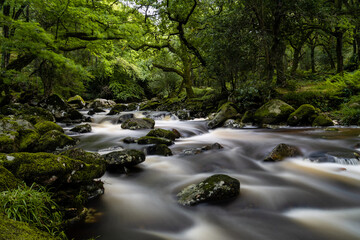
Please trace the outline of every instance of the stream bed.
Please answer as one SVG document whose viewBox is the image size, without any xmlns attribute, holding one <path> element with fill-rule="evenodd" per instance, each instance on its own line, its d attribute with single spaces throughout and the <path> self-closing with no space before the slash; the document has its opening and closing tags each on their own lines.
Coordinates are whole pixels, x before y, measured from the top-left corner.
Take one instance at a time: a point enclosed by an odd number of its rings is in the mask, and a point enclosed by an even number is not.
<svg viewBox="0 0 360 240">
<path fill-rule="evenodd" d="M 357 159 L 332 158 L 328 161 L 313 162 L 313 157 L 333 152 L 347 153 L 356 150 L 356 146 L 360 141 L 360 128 L 340 128 L 336 131 L 331 131 L 321 128 L 295 128 L 261 129 L 252 128 L 236 129 L 219 128 L 214 130 L 208 130 L 204 119 L 181 121 L 166 113 L 147 113 L 135 112 L 136 117 L 148 116 L 155 118 L 155 128 L 176 129 L 183 135 L 170 148 L 174 155 L 167 157 L 154 155 L 146 157 L 146 161 L 127 174 L 106 173 L 102 178 L 106 193 L 98 199 L 91 201 L 88 206 L 93 214 L 87 218 L 85 223 L 75 225 L 69 232 L 69 238 L 79 239 L 128 240 L 225 240 L 229 239 L 260 240 L 360 240 L 360 166 Z M 108 116 L 103 113 L 94 116 L 91 133 L 76 135 L 81 141 L 78 147 L 102 154 L 127 148 L 144 149 L 144 145 L 122 143 L 125 137 L 140 137 L 146 135 L 149 130 L 125 130 L 116 122 L 120 115 Z M 240 181 L 240 195 L 234 201 L 218 204 L 202 204 L 190 207 L 178 205 L 176 195 L 182 189 L 190 184 L 199 182 L 212 175 L 220 173 L 228 175 Z M 304 157 L 290 158 L 280 162 L 262 162 L 267 154 L 279 143 L 295 145 L 301 149 Z M 223 149 L 210 150 L 194 155 L 184 154 L 184 150 L 210 145 L 216 143 L 223 145 Z"/>
</svg>

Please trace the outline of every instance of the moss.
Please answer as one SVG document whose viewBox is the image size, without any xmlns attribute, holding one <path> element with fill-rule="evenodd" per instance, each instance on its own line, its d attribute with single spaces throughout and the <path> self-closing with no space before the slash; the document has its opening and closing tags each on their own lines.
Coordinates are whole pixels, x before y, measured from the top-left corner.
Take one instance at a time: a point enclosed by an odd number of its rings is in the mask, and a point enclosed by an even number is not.
<svg viewBox="0 0 360 240">
<path fill-rule="evenodd" d="M 126 105 L 122 104 L 116 104 L 110 111 L 108 114 L 109 115 L 113 115 L 118 114 L 124 111 L 126 111 L 127 107 Z"/>
<path fill-rule="evenodd" d="M 20 184 L 20 180 L 15 177 L 12 173 L 2 166 L 0 164 L 0 192 L 3 191 L 10 189 L 14 189 L 15 188 Z"/>
<path fill-rule="evenodd" d="M 150 129 L 154 128 L 155 122 L 153 119 L 147 118 L 141 118 L 143 119 L 137 118 L 131 118 L 133 119 L 129 119 L 122 123 L 121 126 L 124 129 L 136 130 L 139 129 Z"/>
<path fill-rule="evenodd" d="M 301 156 L 302 154 L 300 150 L 296 147 L 291 145 L 287 145 L 287 144 L 282 143 L 278 145 L 272 150 L 272 152 L 263 160 L 266 161 L 272 162 L 277 161 L 281 161 L 286 158 L 290 157 Z"/>
<path fill-rule="evenodd" d="M 173 144 L 173 141 L 170 140 L 165 138 L 155 137 L 149 136 L 146 136 L 139 138 L 137 141 L 138 144 L 164 144 L 168 146 Z"/>
<path fill-rule="evenodd" d="M 315 118 L 315 119 L 312 124 L 312 126 L 333 126 L 334 124 L 332 120 L 327 116 L 323 114 L 322 114 Z"/>
<path fill-rule="evenodd" d="M 234 106 L 233 103 L 229 102 L 227 102 L 220 107 L 217 113 L 213 119 L 208 123 L 208 127 L 211 128 L 213 128 L 221 126 L 226 120 L 234 117 L 237 115 L 237 111 Z"/>
<path fill-rule="evenodd" d="M 303 104 L 305 105 L 301 105 L 296 111 L 291 114 L 290 115 L 287 121 L 287 123 L 291 126 L 301 126 L 312 125 L 312 123 L 317 116 L 317 112 L 314 106 L 313 106 L 309 104 Z"/>
<path fill-rule="evenodd" d="M 73 104 L 80 108 L 84 107 L 86 104 L 84 100 L 81 96 L 77 95 L 74 96 L 68 99 L 68 101 L 66 101 L 70 104 Z"/>
<path fill-rule="evenodd" d="M 176 136 L 174 132 L 169 130 L 161 129 L 153 129 L 155 130 L 151 130 L 146 136 L 157 137 L 165 138 L 170 140 L 173 141 L 176 139 Z"/>
<path fill-rule="evenodd" d="M 27 130 L 25 131 L 21 131 L 19 142 L 19 151 L 24 152 L 33 152 L 36 147 L 40 138 L 40 136 L 38 132 L 34 130 Z"/>
<path fill-rule="evenodd" d="M 15 132 L 12 134 L 0 134 L 0 152 L 8 153 L 13 152 L 14 152 L 18 151 L 17 138 L 18 134 Z"/>
<path fill-rule="evenodd" d="M 140 105 L 140 110 L 157 110 L 157 108 L 161 105 L 160 101 L 155 100 L 153 101 L 149 101 L 145 103 Z"/>
<path fill-rule="evenodd" d="M 105 155 L 104 156 L 107 166 L 107 170 L 116 172 L 125 170 L 123 169 L 125 168 L 132 167 L 141 163 L 145 161 L 146 158 L 144 152 L 138 150 L 130 149 L 125 149 L 127 150 L 111 152 Z"/>
<path fill-rule="evenodd" d="M 44 152 L 50 152 L 54 151 L 58 148 L 62 148 L 66 146 L 72 146 L 76 144 L 76 140 L 68 136 L 63 133 L 56 130 L 51 130 L 42 135 L 38 142 L 37 151 Z"/>
<path fill-rule="evenodd" d="M 250 111 L 246 111 L 241 119 L 241 123 L 253 123 L 254 121 L 254 113 Z"/>
<path fill-rule="evenodd" d="M 49 234 L 38 229 L 26 223 L 9 219 L 5 216 L 2 214 L 0 214 L 0 239 L 13 240 L 50 240 L 54 239 L 55 240 L 55 238 Z"/>
<path fill-rule="evenodd" d="M 164 144 L 156 144 L 156 145 L 148 147 L 147 150 L 147 154 L 152 155 L 158 155 L 167 156 L 171 156 L 173 155 L 171 150 Z"/>
<path fill-rule="evenodd" d="M 0 111 L 1 112 L 6 115 L 14 115 L 19 119 L 23 119 L 28 121 L 32 123 L 32 124 L 36 124 L 37 122 L 45 120 L 54 122 L 56 120 L 55 119 L 51 112 L 47 110 L 40 107 L 36 107 L 30 106 L 26 104 L 23 105 L 19 104 L 11 104 L 13 105 L 8 105 L 1 108 Z"/>
<path fill-rule="evenodd" d="M 277 124 L 284 123 L 290 114 L 295 110 L 293 107 L 282 101 L 277 99 L 275 99 L 270 101 L 262 106 L 255 112 L 254 117 L 257 122 L 267 124 Z"/>
<path fill-rule="evenodd" d="M 90 124 L 81 124 L 83 125 L 79 125 L 71 129 L 69 130 L 73 132 L 83 133 L 87 133 L 92 131 L 92 128 Z"/>
<path fill-rule="evenodd" d="M 40 134 L 44 134 L 49 131 L 54 130 L 56 130 L 63 133 L 64 132 L 62 128 L 57 124 L 53 122 L 49 121 L 41 121 L 36 124 L 35 127 Z"/>
</svg>

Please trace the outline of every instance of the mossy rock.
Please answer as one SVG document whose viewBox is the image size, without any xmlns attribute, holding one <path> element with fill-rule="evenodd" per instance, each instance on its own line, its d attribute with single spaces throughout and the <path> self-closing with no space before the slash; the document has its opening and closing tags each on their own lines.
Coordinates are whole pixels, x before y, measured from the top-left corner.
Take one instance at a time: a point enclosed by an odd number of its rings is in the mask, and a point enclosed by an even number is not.
<svg viewBox="0 0 360 240">
<path fill-rule="evenodd" d="M 110 108 L 115 106 L 116 104 L 117 103 L 111 100 L 96 98 L 98 99 L 93 100 L 88 106 L 88 108 L 93 108 L 97 107 L 98 108 Z"/>
<path fill-rule="evenodd" d="M 264 160 L 264 161 L 273 162 L 281 161 L 285 159 L 285 158 L 292 157 L 301 156 L 302 154 L 300 150 L 300 149 L 295 146 L 290 145 L 282 143 L 278 145 L 271 151 L 271 152 Z"/>
<path fill-rule="evenodd" d="M 67 102 L 70 104 L 71 104 L 77 107 L 77 108 L 81 108 L 85 107 L 86 103 L 82 97 L 78 95 L 76 95 L 74 96 L 70 98 L 69 98 Z"/>
<path fill-rule="evenodd" d="M 17 132 L 14 132 L 10 133 L 0 134 L 0 152 L 6 153 L 17 152 L 19 147 L 18 146 L 18 134 Z"/>
<path fill-rule="evenodd" d="M 176 137 L 175 133 L 173 131 L 162 129 L 153 129 L 155 130 L 151 130 L 146 136 L 155 137 L 165 138 L 171 140 L 171 141 L 175 141 Z"/>
<path fill-rule="evenodd" d="M 87 163 L 80 160 L 70 158 L 66 156 L 47 153 L 13 153 L 11 154 L 0 154 L 0 163 L 16 177 L 31 185 L 34 182 L 44 186 L 67 185 L 73 183 L 83 183 L 90 182 L 95 178 L 99 178 L 104 169 L 96 164 Z"/>
<path fill-rule="evenodd" d="M 63 133 L 56 130 L 51 130 L 42 135 L 38 142 L 37 151 L 44 152 L 52 152 L 56 150 L 58 148 L 62 148 L 66 146 L 71 146 L 76 145 L 76 140 L 70 137 Z"/>
<path fill-rule="evenodd" d="M 315 118 L 312 124 L 312 126 L 334 126 L 334 124 L 332 120 L 326 115 L 325 114 L 321 114 Z"/>
<path fill-rule="evenodd" d="M 42 107 L 45 108 L 51 112 L 54 116 L 57 121 L 61 121 L 69 119 L 72 120 L 80 120 L 84 117 L 83 116 L 80 112 L 73 108 L 65 101 L 59 96 L 55 94 L 53 94 L 40 103 L 38 104 Z"/>
<path fill-rule="evenodd" d="M 235 117 L 237 114 L 238 113 L 233 104 L 234 103 L 229 102 L 222 105 L 213 119 L 209 122 L 208 123 L 208 127 L 212 129 L 213 128 L 219 127 L 228 119 Z"/>
<path fill-rule="evenodd" d="M 121 127 L 124 129 L 136 130 L 141 129 L 153 129 L 155 125 L 155 121 L 153 119 L 147 118 L 133 118 L 127 120 L 121 124 Z"/>
<path fill-rule="evenodd" d="M 110 111 L 108 114 L 109 115 L 115 115 L 127 110 L 127 106 L 123 104 L 116 104 Z"/>
<path fill-rule="evenodd" d="M 48 233 L 42 231 L 33 226 L 32 226 L 27 223 L 13 220 L 8 218 L 4 215 L 0 213 L 0 239 L 7 240 L 53 240 L 57 239 L 52 236 Z"/>
<path fill-rule="evenodd" d="M 64 131 L 61 126 L 53 122 L 47 121 L 42 121 L 35 124 L 35 126 L 36 130 L 41 134 L 45 134 L 47 132 L 52 130 L 56 130 L 63 133 Z"/>
<path fill-rule="evenodd" d="M 318 115 L 317 111 L 314 106 L 313 106 L 309 104 L 304 104 L 300 106 L 295 112 L 291 113 L 287 121 L 287 123 L 291 126 L 311 126 L 314 120 Z"/>
<path fill-rule="evenodd" d="M 73 132 L 84 133 L 88 133 L 92 131 L 92 128 L 90 124 L 81 124 L 83 125 L 79 125 L 69 130 Z"/>
<path fill-rule="evenodd" d="M 145 156 L 144 152 L 138 150 L 130 149 L 125 149 L 127 150 L 112 152 L 104 155 L 105 161 L 106 159 L 107 169 L 108 171 L 119 172 L 124 171 L 126 167 L 127 168 L 135 166 L 145 161 Z"/>
<path fill-rule="evenodd" d="M 219 202 L 231 200 L 238 196 L 240 193 L 240 182 L 236 179 L 226 175 L 221 174 L 217 174 L 212 176 L 197 184 L 193 184 L 185 188 L 179 193 L 177 194 L 178 202 L 182 205 L 189 206 L 198 204 L 204 202 Z"/>
<path fill-rule="evenodd" d="M 0 192 L 3 191 L 16 188 L 19 185 L 21 181 L 18 179 L 9 171 L 1 165 L 0 166 Z"/>
<path fill-rule="evenodd" d="M 172 156 L 173 155 L 171 150 L 169 149 L 167 145 L 163 144 L 156 144 L 153 146 L 149 146 L 146 150 L 147 154 L 152 155 L 170 156 Z"/>
<path fill-rule="evenodd" d="M 47 120 L 45 121 L 50 121 L 55 122 L 55 119 L 52 113 L 49 111 L 40 107 L 29 106 L 28 104 L 20 105 L 22 104 L 14 104 L 10 105 L 6 105 L 0 109 L 0 113 L 1 113 L 5 115 L 12 115 L 16 116 L 17 119 L 22 119 L 26 120 L 35 125 L 37 122 Z"/>
<path fill-rule="evenodd" d="M 250 111 L 246 111 L 242 117 L 241 120 L 242 123 L 253 123 L 255 122 L 254 117 L 254 112 Z"/>
<path fill-rule="evenodd" d="M 141 111 L 148 110 L 157 110 L 158 107 L 162 105 L 162 103 L 160 101 L 156 100 L 152 101 L 149 101 L 140 105 L 140 109 Z"/>
<path fill-rule="evenodd" d="M 33 152 L 37 145 L 40 138 L 40 134 L 37 131 L 33 130 L 25 130 L 21 132 L 19 140 L 19 151 L 22 152 Z"/>
<path fill-rule="evenodd" d="M 276 99 L 270 101 L 262 106 L 255 112 L 254 117 L 255 121 L 259 123 L 266 124 L 278 124 L 285 123 L 291 113 L 295 110 L 293 107 L 286 103 L 280 100 Z"/>
<path fill-rule="evenodd" d="M 137 141 L 138 144 L 164 144 L 168 146 L 172 145 L 173 143 L 174 142 L 166 138 L 156 137 L 149 136 L 145 136 L 140 138 Z"/>
</svg>

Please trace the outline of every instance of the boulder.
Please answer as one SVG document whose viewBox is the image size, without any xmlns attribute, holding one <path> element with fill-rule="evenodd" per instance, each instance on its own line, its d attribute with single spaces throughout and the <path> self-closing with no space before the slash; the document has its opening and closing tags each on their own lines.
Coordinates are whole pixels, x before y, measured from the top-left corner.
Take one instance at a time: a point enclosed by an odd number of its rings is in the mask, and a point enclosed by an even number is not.
<svg viewBox="0 0 360 240">
<path fill-rule="evenodd" d="M 137 142 L 137 138 L 131 137 L 127 137 L 123 139 L 123 142 L 128 144 L 135 143 Z"/>
<path fill-rule="evenodd" d="M 181 120 L 189 120 L 191 119 L 190 115 L 190 111 L 188 110 L 179 110 L 176 112 L 176 116 Z"/>
<path fill-rule="evenodd" d="M 227 119 L 223 125 L 223 127 L 227 128 L 238 129 L 243 128 L 244 126 L 244 124 L 237 120 L 232 119 L 228 119 L 228 121 Z"/>
<path fill-rule="evenodd" d="M 335 163 L 347 165 L 356 165 L 360 164 L 360 153 L 356 151 L 346 150 L 347 151 L 327 152 L 321 151 L 312 153 L 306 158 L 309 160 L 313 162 L 320 163 Z"/>
<path fill-rule="evenodd" d="M 315 107 L 309 104 L 304 104 L 300 106 L 295 112 L 291 113 L 287 121 L 287 123 L 291 126 L 311 126 L 314 120 L 318 115 L 316 110 Z"/>
<path fill-rule="evenodd" d="M 166 138 L 155 137 L 145 136 L 140 138 L 137 141 L 138 144 L 164 144 L 168 146 L 169 146 L 173 144 L 173 141 L 170 140 Z"/>
<path fill-rule="evenodd" d="M 19 179 L 18 179 L 9 171 L 1 165 L 0 166 L 0 192 L 15 188 L 21 183 Z"/>
<path fill-rule="evenodd" d="M 121 151 L 117 151 L 106 154 L 104 157 L 106 161 L 107 169 L 109 171 L 117 172 L 121 172 L 128 168 L 135 166 L 145 161 L 145 155 L 142 151 L 130 149 L 128 149 Z"/>
<path fill-rule="evenodd" d="M 27 130 L 21 131 L 19 139 L 19 151 L 22 152 L 32 152 L 36 149 L 38 142 L 39 138 L 40 140 L 40 135 L 37 131 L 28 129 L 30 130 Z"/>
<path fill-rule="evenodd" d="M 96 108 L 94 107 L 103 108 L 110 108 L 115 106 L 116 104 L 115 102 L 111 100 L 103 99 L 98 98 L 91 102 L 88 106 L 88 108 Z"/>
<path fill-rule="evenodd" d="M 237 115 L 237 111 L 233 105 L 233 104 L 229 102 L 224 104 L 223 104 L 217 112 L 217 113 L 214 118 L 210 121 L 208 123 L 208 128 L 212 129 L 218 127 L 220 127 L 226 120 L 234 117 Z"/>
<path fill-rule="evenodd" d="M 117 124 L 120 124 L 130 119 L 134 118 L 134 114 L 130 113 L 126 113 L 128 114 L 123 114 L 119 115 L 118 119 L 117 120 Z"/>
<path fill-rule="evenodd" d="M 332 120 L 326 115 L 325 114 L 321 114 L 317 116 L 314 120 L 312 124 L 312 126 L 321 126 L 319 127 L 328 126 L 334 126 L 334 124 Z"/>
<path fill-rule="evenodd" d="M 276 99 L 270 101 L 262 106 L 255 112 L 254 117 L 255 121 L 259 123 L 266 124 L 278 124 L 285 123 L 291 113 L 295 110 L 293 107 L 286 103 L 280 100 Z"/>
<path fill-rule="evenodd" d="M 278 145 L 272 150 L 272 152 L 263 160 L 266 161 L 272 161 L 270 162 L 281 161 L 285 159 L 285 158 L 292 157 L 301 156 L 302 154 L 299 148 L 298 148 L 294 146 L 282 143 Z"/>
<path fill-rule="evenodd" d="M 57 124 L 53 122 L 47 121 L 42 121 L 40 122 L 39 122 L 34 126 L 37 131 L 41 134 L 45 134 L 47 132 L 52 130 L 56 130 L 63 133 L 64 132 L 62 128 Z"/>
<path fill-rule="evenodd" d="M 108 114 L 109 115 L 113 115 L 118 114 L 122 112 L 127 110 L 127 106 L 123 104 L 116 104 L 110 111 Z"/>
<path fill-rule="evenodd" d="M 200 148 L 197 148 L 187 149 L 182 152 L 182 155 L 196 155 L 202 153 L 206 151 L 213 150 L 223 149 L 223 147 L 222 145 L 218 143 L 215 143 L 211 145 L 206 145 Z"/>
<path fill-rule="evenodd" d="M 69 98 L 67 102 L 72 105 L 73 105 L 77 108 L 84 108 L 86 104 L 86 103 L 81 96 L 77 95 L 74 96 L 70 98 Z"/>
<path fill-rule="evenodd" d="M 172 141 L 175 141 L 176 137 L 176 135 L 173 131 L 162 129 L 153 129 L 155 130 L 151 130 L 146 136 L 153 137 L 157 137 L 164 138 L 168 139 Z"/>
<path fill-rule="evenodd" d="M 254 117 L 254 112 L 250 111 L 246 111 L 242 117 L 241 119 L 241 123 L 253 123 L 255 122 Z"/>
<path fill-rule="evenodd" d="M 147 148 L 146 149 L 146 153 L 149 155 L 158 155 L 167 156 L 171 156 L 173 155 L 171 150 L 166 146 L 168 145 L 162 144 L 156 144 L 152 146 L 150 146 Z"/>
<path fill-rule="evenodd" d="M 179 193 L 177 195 L 178 199 L 178 203 L 185 206 L 189 206 L 198 204 L 204 202 L 218 202 L 227 201 L 233 199 L 239 195 L 240 191 L 240 182 L 236 179 L 226 175 L 221 174 L 217 174 L 207 178 L 203 181 L 197 184 L 193 184 L 185 188 Z"/>
<path fill-rule="evenodd" d="M 141 118 L 143 119 L 137 118 L 131 118 L 133 119 L 129 119 L 122 123 L 121 126 L 124 129 L 136 130 L 139 129 L 153 129 L 155 124 L 155 122 L 153 119 L 147 118 Z"/>
<path fill-rule="evenodd" d="M 69 130 L 73 132 L 84 133 L 88 133 L 92 131 L 92 128 L 90 124 L 81 124 L 83 125 L 79 125 Z"/>
<path fill-rule="evenodd" d="M 66 146 L 71 146 L 76 145 L 77 141 L 63 133 L 56 130 L 52 130 L 45 133 L 45 134 L 41 136 L 38 142 L 38 145 L 36 150 L 40 152 L 52 152 L 56 150 L 58 148 L 62 148 Z"/>
<path fill-rule="evenodd" d="M 1 108 L 0 109 L 0 113 L 6 115 L 12 115 L 16 116 L 16 119 L 23 119 L 28 121 L 33 124 L 35 124 L 40 121 L 45 121 L 43 120 L 55 122 L 55 119 L 52 113 L 49 111 L 40 107 L 36 107 L 28 105 L 29 104 L 13 104 L 11 105 L 7 105 Z"/>
<path fill-rule="evenodd" d="M 181 133 L 176 129 L 175 129 L 170 130 L 174 133 L 176 138 L 180 138 L 181 137 Z"/>
</svg>

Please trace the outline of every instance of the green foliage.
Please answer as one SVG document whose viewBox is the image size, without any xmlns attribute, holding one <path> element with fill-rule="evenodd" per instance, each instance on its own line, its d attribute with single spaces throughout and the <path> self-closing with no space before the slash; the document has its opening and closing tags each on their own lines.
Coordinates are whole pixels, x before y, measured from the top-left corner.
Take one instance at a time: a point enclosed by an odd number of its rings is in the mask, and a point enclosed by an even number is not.
<svg viewBox="0 0 360 240">
<path fill-rule="evenodd" d="M 339 119 L 341 124 L 346 125 L 359 125 L 360 123 L 360 95 L 356 95 L 351 98 L 349 102 L 341 105 L 341 109 L 340 110 L 335 112 L 336 117 Z"/>
<path fill-rule="evenodd" d="M 19 185 L 17 189 L 9 190 L 1 192 L 0 205 L 1 210 L 8 218 L 29 223 L 39 228 L 40 229 L 48 231 L 52 235 L 61 238 L 66 238 L 61 229 L 62 215 L 58 210 L 57 204 L 51 199 L 51 195 L 44 187 L 34 184 L 29 187 L 24 184 L 23 185 Z"/>
<path fill-rule="evenodd" d="M 326 86 L 329 91 L 331 91 L 341 93 L 342 96 L 348 98 L 353 95 L 357 94 L 360 90 L 360 72 L 359 70 L 352 73 L 346 73 L 338 74 L 326 80 Z"/>
</svg>

